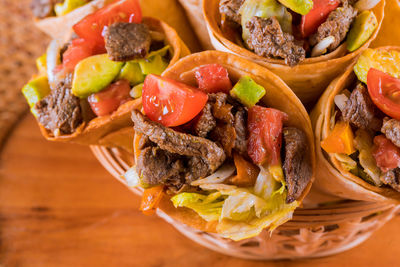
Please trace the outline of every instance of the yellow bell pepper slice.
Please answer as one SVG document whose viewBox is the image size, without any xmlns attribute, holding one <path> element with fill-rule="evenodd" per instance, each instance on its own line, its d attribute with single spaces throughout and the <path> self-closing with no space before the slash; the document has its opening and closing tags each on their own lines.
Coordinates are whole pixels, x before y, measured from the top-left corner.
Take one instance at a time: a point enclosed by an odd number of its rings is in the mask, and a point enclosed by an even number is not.
<svg viewBox="0 0 400 267">
<path fill-rule="evenodd" d="M 354 143 L 354 136 L 351 128 L 348 122 L 340 121 L 336 123 L 336 124 L 330 135 L 321 142 L 321 147 L 328 153 L 338 153 L 345 154 L 349 155 L 355 152 Z"/>
</svg>

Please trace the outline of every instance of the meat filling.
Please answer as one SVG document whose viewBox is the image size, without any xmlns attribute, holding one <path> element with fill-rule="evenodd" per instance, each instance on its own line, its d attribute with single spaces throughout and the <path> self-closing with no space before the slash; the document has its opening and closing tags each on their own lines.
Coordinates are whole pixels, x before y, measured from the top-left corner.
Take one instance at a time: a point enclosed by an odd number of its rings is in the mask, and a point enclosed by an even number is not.
<svg viewBox="0 0 400 267">
<path fill-rule="evenodd" d="M 332 36 L 336 39 L 328 48 L 328 51 L 332 51 L 336 49 L 345 38 L 349 30 L 351 25 L 357 14 L 357 11 L 352 6 L 345 2 L 342 7 L 336 9 L 330 13 L 326 21 L 319 26 L 316 33 L 310 37 L 310 43 L 313 47 L 327 37 Z"/>
<path fill-rule="evenodd" d="M 42 19 L 53 15 L 54 13 L 53 11 L 55 4 L 64 2 L 62 1 L 64 0 L 32 0 L 30 7 L 34 16 L 37 18 Z"/>
<path fill-rule="evenodd" d="M 393 119 L 385 118 L 381 130 L 390 141 L 398 147 L 400 148 L 400 121 Z"/>
<path fill-rule="evenodd" d="M 106 49 L 109 56 L 111 60 L 116 61 L 126 61 L 139 58 L 144 58 L 147 54 L 150 48 L 151 43 L 151 39 L 150 34 L 148 27 L 144 24 L 126 23 L 116 23 L 106 28 L 105 33 L 105 37 Z"/>
<path fill-rule="evenodd" d="M 379 117 L 380 114 L 376 107 L 371 100 L 367 90 L 364 85 L 358 84 L 351 94 L 342 113 L 344 121 L 349 122 L 360 129 L 378 131 L 381 129 L 382 121 Z"/>
<path fill-rule="evenodd" d="M 175 172 L 173 172 L 175 179 L 169 178 L 175 181 L 179 181 L 188 183 L 202 177 L 209 175 L 218 169 L 225 160 L 226 156 L 224 150 L 217 144 L 207 139 L 200 137 L 178 132 L 165 127 L 158 123 L 149 120 L 142 114 L 138 111 L 132 111 L 132 118 L 135 131 L 141 133 L 152 142 L 160 149 L 166 152 L 152 151 L 145 155 L 141 152 L 141 157 L 146 157 L 147 160 L 151 159 L 151 155 L 165 155 L 162 160 L 155 163 L 160 168 L 166 168 L 166 164 L 176 166 L 180 166 L 182 170 L 179 175 Z M 159 181 L 156 183 L 162 183 L 164 176 L 160 175 L 162 171 L 151 171 L 155 164 L 146 164 L 143 158 L 138 161 L 138 169 L 144 174 L 150 175 L 146 179 L 152 181 Z M 182 163 L 177 164 L 176 161 L 182 161 Z"/>
<path fill-rule="evenodd" d="M 241 24 L 241 16 L 239 12 L 239 10 L 244 1 L 245 0 L 221 0 L 219 6 L 219 10 L 221 14 L 225 15 L 227 19 L 238 24 Z"/>
<path fill-rule="evenodd" d="M 400 168 L 396 168 L 396 169 L 389 171 L 383 174 L 380 178 L 383 183 L 388 185 L 392 187 L 395 190 L 399 192 L 400 192 Z"/>
<path fill-rule="evenodd" d="M 307 186 L 312 176 L 312 169 L 309 157 L 309 151 L 307 143 L 307 139 L 304 132 L 296 128 L 291 127 L 287 127 L 283 129 L 283 133 L 284 159 L 283 167 L 285 178 L 287 184 L 288 194 L 286 200 L 287 203 L 291 203 L 300 197 Z"/>
<path fill-rule="evenodd" d="M 41 125 L 56 134 L 70 134 L 76 131 L 77 127 L 79 127 L 83 121 L 79 98 L 78 98 L 72 94 L 71 89 L 70 80 L 67 78 L 66 80 L 59 83 L 55 89 L 51 91 L 51 93 L 36 104 L 35 108 L 37 112 L 37 117 Z"/>
<path fill-rule="evenodd" d="M 284 59 L 286 64 L 293 66 L 304 60 L 306 53 L 301 43 L 294 39 L 293 35 L 283 32 L 277 19 L 273 17 L 267 19 L 258 17 L 253 17 L 246 25 L 250 33 L 247 43 L 248 47 L 254 51 L 257 55 L 269 58 L 275 58 Z"/>
</svg>

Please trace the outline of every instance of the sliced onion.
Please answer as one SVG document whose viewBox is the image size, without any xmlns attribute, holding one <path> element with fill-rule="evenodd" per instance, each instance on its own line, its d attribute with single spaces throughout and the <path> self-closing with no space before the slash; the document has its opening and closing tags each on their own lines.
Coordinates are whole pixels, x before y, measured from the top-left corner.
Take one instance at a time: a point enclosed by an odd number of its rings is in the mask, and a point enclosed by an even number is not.
<svg viewBox="0 0 400 267">
<path fill-rule="evenodd" d="M 236 186 L 223 184 L 203 184 L 199 186 L 201 189 L 209 191 L 214 190 L 220 191 L 223 195 L 226 191 L 236 190 L 237 188 Z"/>
<path fill-rule="evenodd" d="M 344 94 L 339 94 L 334 97 L 334 101 L 337 107 L 343 112 L 344 108 L 345 110 L 346 103 L 348 99 L 348 97 Z"/>
<path fill-rule="evenodd" d="M 129 169 L 128 170 L 123 176 L 125 179 L 128 185 L 128 186 L 132 187 L 136 187 L 140 185 L 140 178 L 136 171 L 136 169 L 137 168 L 133 167 Z"/>
<path fill-rule="evenodd" d="M 225 163 L 227 164 L 222 165 L 216 172 L 205 178 L 194 181 L 190 184 L 193 186 L 197 186 L 205 184 L 218 184 L 222 183 L 228 178 L 233 175 L 233 174 L 235 170 L 235 166 L 232 164 Z"/>
<path fill-rule="evenodd" d="M 375 7 L 381 0 L 359 0 L 359 1 L 355 3 L 354 7 L 360 12 L 367 10 L 369 10 Z"/>
<path fill-rule="evenodd" d="M 55 82 L 56 84 L 56 78 L 53 71 L 61 62 L 60 55 L 60 51 L 63 45 L 62 41 L 58 39 L 56 39 L 51 41 L 47 49 L 47 58 L 46 56 L 47 64 L 47 74 L 50 85 L 54 85 Z"/>
<path fill-rule="evenodd" d="M 316 44 L 312 50 L 311 55 L 312 57 L 316 57 L 326 53 L 327 50 L 329 46 L 335 42 L 335 38 L 332 36 L 328 36 L 322 40 L 317 44 Z"/>
<path fill-rule="evenodd" d="M 150 35 L 152 40 L 157 41 L 164 41 L 165 39 L 165 35 L 163 33 L 155 31 L 150 31 Z"/>
</svg>

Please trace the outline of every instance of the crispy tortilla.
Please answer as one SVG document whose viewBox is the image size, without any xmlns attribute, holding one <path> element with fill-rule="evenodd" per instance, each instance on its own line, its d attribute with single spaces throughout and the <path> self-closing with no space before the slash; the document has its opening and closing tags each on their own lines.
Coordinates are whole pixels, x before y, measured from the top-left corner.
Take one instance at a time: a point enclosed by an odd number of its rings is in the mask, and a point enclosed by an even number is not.
<svg viewBox="0 0 400 267">
<path fill-rule="evenodd" d="M 330 119 L 335 106 L 334 101 L 334 97 L 353 83 L 357 78 L 353 71 L 354 63 L 347 68 L 344 74 L 333 81 L 329 86 L 322 96 L 311 114 L 311 120 L 313 125 L 315 137 L 316 153 L 317 162 L 315 187 L 327 193 L 344 198 L 349 199 L 368 201 L 377 201 L 400 202 L 400 193 L 389 187 L 378 187 L 370 184 L 360 178 L 345 170 L 335 157 L 327 155 L 322 149 L 320 144 L 322 140 L 328 136 L 332 125 Z M 378 49 L 392 50 L 396 50 L 400 51 L 400 47 L 382 47 Z"/>
<path fill-rule="evenodd" d="M 400 4 L 399 0 L 391 0 L 386 2 L 385 9 L 385 16 L 380 30 L 376 39 L 372 42 L 371 47 L 375 48 L 383 46 L 392 45 L 400 46 L 400 27 L 396 26 L 400 24 Z"/>
<path fill-rule="evenodd" d="M 122 105 L 114 112 L 110 115 L 95 118 L 86 124 L 84 122 L 73 134 L 67 135 L 55 136 L 49 131 L 39 124 L 42 132 L 46 139 L 54 141 L 72 142 L 87 145 L 101 145 L 102 143 L 101 139 L 106 139 L 105 144 L 112 146 L 111 140 L 118 140 L 116 131 L 133 125 L 130 116 L 132 110 L 137 109 L 141 107 L 141 99 L 135 99 L 137 100 L 132 100 Z M 163 33 L 165 36 L 165 42 L 170 45 L 171 59 L 169 65 L 170 66 L 176 62 L 180 58 L 189 54 L 190 52 L 173 28 L 172 28 L 162 21 L 152 18 L 144 17 L 143 21 L 151 30 Z M 131 150 L 131 146 L 124 147 L 127 151 Z M 108 134 L 113 134 L 112 136 L 107 138 Z M 124 143 L 119 142 L 119 146 Z"/>
<path fill-rule="evenodd" d="M 377 18 L 379 25 L 369 40 L 361 47 L 355 51 L 347 54 L 346 44 L 343 44 L 334 51 L 325 55 L 313 58 L 308 58 L 296 66 L 292 67 L 285 65 L 283 60 L 275 59 L 269 59 L 259 56 L 247 49 L 236 44 L 224 36 L 219 26 L 221 19 L 219 11 L 219 4 L 220 0 L 203 0 L 203 10 L 212 44 L 218 50 L 233 53 L 242 56 L 267 68 L 283 79 L 286 83 L 304 103 L 311 103 L 317 100 L 322 93 L 332 80 L 344 71 L 349 64 L 363 51 L 368 48 L 370 44 L 376 37 L 383 21 L 384 13 L 385 0 L 382 0 L 373 10 Z"/>
<path fill-rule="evenodd" d="M 141 7 L 143 16 L 153 17 L 165 22 L 175 29 L 178 34 L 192 51 L 200 51 L 201 47 L 200 47 L 191 27 L 181 6 L 174 0 L 151 1 L 149 0 L 139 0 Z M 72 26 L 88 15 L 94 12 L 114 0 L 94 0 L 83 6 L 74 10 L 66 15 L 59 17 L 51 17 L 35 21 L 36 26 L 54 39 L 62 39 L 69 35 L 72 29 Z"/>
<path fill-rule="evenodd" d="M 228 71 L 231 79 L 235 82 L 242 76 L 249 76 L 265 88 L 267 93 L 262 100 L 267 106 L 272 107 L 287 113 L 289 116 L 289 120 L 285 125 L 297 127 L 306 133 L 309 145 L 310 151 L 314 151 L 313 134 L 310 119 L 304 107 L 300 101 L 285 83 L 278 77 L 271 72 L 257 64 L 251 62 L 232 54 L 216 51 L 206 51 L 199 53 L 190 55 L 180 60 L 173 66 L 164 72 L 163 76 L 194 86 L 196 86 L 196 81 L 194 75 L 194 69 L 199 66 L 207 64 L 218 63 L 225 67 Z M 216 232 L 216 227 L 219 222 L 207 222 L 193 211 L 186 208 L 175 208 L 167 195 L 160 202 L 160 209 L 174 219 L 200 230 L 210 232 Z M 299 200 L 297 201 L 302 202 L 304 198 L 308 193 L 314 179 L 314 174 Z M 134 140 L 135 158 L 139 155 L 140 151 L 136 148 L 141 136 L 137 133 Z M 315 168 L 315 157 L 314 153 L 310 153 L 310 161 L 312 165 L 313 173 Z"/>
</svg>

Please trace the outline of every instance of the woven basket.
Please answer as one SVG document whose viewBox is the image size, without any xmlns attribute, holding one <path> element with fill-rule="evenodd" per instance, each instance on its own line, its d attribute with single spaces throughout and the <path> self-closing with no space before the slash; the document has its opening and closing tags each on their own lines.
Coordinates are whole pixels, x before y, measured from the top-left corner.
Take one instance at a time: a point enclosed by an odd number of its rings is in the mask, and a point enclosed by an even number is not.
<svg viewBox="0 0 400 267">
<path fill-rule="evenodd" d="M 320 205 L 316 208 L 304 207 L 296 210 L 292 220 L 281 226 L 273 232 L 263 231 L 259 236 L 237 242 L 223 238 L 216 234 L 208 233 L 194 229 L 174 220 L 159 209 L 156 214 L 172 225 L 183 234 L 197 243 L 215 251 L 228 255 L 241 258 L 257 260 L 290 259 L 308 258 L 325 256 L 335 254 L 353 248 L 364 241 L 393 217 L 398 209 L 398 206 L 376 203 L 343 200 L 329 205 Z M 133 157 L 129 154 L 114 148 L 107 148 L 96 146 L 91 147 L 94 154 L 103 166 L 119 181 L 126 184 L 121 176 L 133 163 Z M 142 189 L 128 187 L 137 195 L 141 195 Z"/>
</svg>

